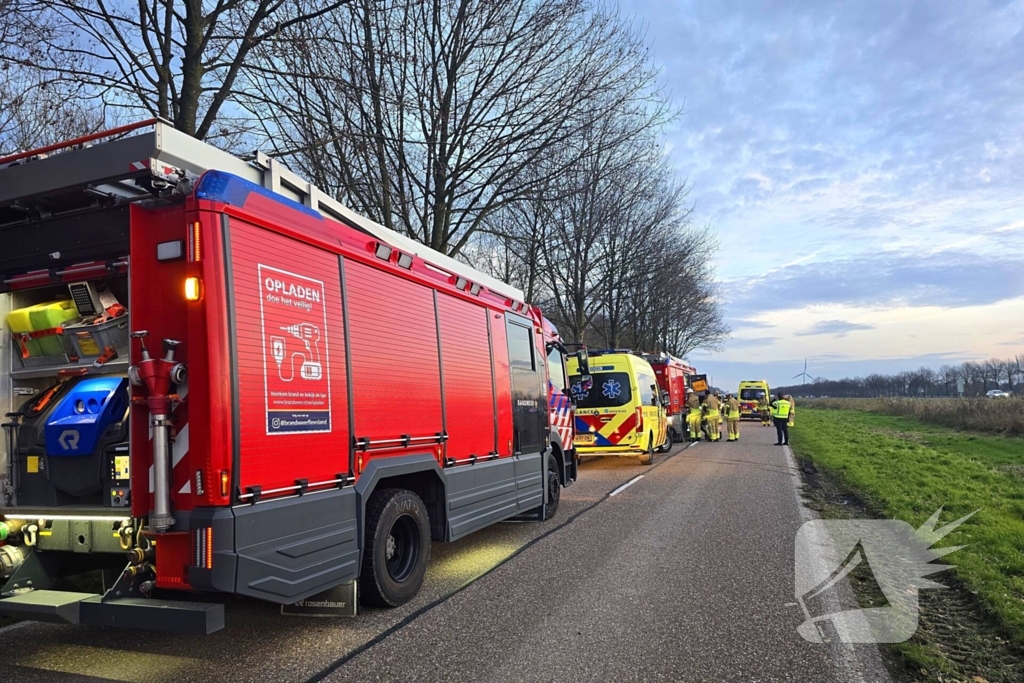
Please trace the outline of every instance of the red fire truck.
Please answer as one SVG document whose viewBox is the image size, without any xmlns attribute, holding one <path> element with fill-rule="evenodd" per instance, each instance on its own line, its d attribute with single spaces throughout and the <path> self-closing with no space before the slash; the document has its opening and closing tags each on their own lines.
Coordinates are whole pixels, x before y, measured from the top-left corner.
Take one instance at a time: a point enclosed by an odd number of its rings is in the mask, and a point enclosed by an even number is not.
<svg viewBox="0 0 1024 683">
<path fill-rule="evenodd" d="M 695 374 L 696 370 L 684 361 L 666 353 L 644 354 L 645 359 L 649 362 L 654 370 L 659 387 L 663 392 L 668 392 L 670 400 L 666 410 L 668 418 L 670 444 L 674 442 L 682 442 L 686 440 L 685 436 L 687 432 L 685 421 L 686 405 L 686 394 L 688 386 L 688 376 Z"/>
<path fill-rule="evenodd" d="M 564 469 L 558 469 L 559 479 L 558 483 L 565 487 L 577 478 L 579 457 L 575 447 L 575 406 L 570 397 L 566 360 L 571 354 L 586 366 L 588 362 L 587 350 L 583 346 L 573 354 L 567 349 L 556 328 L 547 318 L 543 318 L 542 325 L 545 347 L 547 354 L 548 378 L 548 407 L 550 431 L 550 447 L 552 455 L 557 463 L 564 463 Z M 548 518 L 556 511 L 561 487 L 553 480 L 549 480 L 548 504 Z"/>
<path fill-rule="evenodd" d="M 572 433 L 565 428 L 565 349 L 555 330 L 518 290 L 353 213 L 272 159 L 259 155 L 250 164 L 152 120 L 0 160 L 0 316 L 7 324 L 0 345 L 0 399 L 6 436 L 0 459 L 0 613 L 32 619 L 209 634 L 223 626 L 223 605 L 176 599 L 168 590 L 231 593 L 288 605 L 337 586 L 351 586 L 362 602 L 393 607 L 412 599 L 422 584 L 432 541 L 452 541 L 496 522 L 527 513 L 550 517 L 560 489 L 577 478 Z M 57 577 L 102 569 L 106 592 L 95 595 L 52 590 Z"/>
</svg>

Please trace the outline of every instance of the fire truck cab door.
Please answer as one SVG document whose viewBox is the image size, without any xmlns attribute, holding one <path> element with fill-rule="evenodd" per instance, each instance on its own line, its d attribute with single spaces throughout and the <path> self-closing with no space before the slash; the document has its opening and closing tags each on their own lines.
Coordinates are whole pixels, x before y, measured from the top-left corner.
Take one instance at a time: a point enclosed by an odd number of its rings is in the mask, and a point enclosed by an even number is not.
<svg viewBox="0 0 1024 683">
<path fill-rule="evenodd" d="M 506 313 L 506 326 L 513 405 L 514 451 L 518 454 L 532 454 L 544 451 L 544 439 L 547 429 L 547 404 L 542 361 L 538 350 L 532 323 L 527 319 Z"/>
</svg>

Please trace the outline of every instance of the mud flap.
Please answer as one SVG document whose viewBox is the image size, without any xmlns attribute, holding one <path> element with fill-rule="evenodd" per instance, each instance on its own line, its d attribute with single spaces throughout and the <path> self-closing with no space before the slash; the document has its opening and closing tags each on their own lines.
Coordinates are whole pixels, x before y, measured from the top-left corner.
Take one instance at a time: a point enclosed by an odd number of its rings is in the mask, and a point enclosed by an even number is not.
<svg viewBox="0 0 1024 683">
<path fill-rule="evenodd" d="M 570 486 L 576 481 L 578 475 L 578 468 L 576 450 L 574 447 L 565 449 L 563 453 L 563 473 L 562 484 L 564 489 Z"/>
<path fill-rule="evenodd" d="M 357 617 L 358 610 L 357 581 L 350 581 L 290 605 L 281 605 L 281 614 L 287 616 L 328 617 Z"/>
</svg>

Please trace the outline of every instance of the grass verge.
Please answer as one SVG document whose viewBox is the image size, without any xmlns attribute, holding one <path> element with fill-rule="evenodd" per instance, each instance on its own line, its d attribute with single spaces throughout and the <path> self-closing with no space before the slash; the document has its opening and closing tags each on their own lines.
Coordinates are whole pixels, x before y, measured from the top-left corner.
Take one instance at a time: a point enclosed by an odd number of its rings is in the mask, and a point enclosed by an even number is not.
<svg viewBox="0 0 1024 683">
<path fill-rule="evenodd" d="M 800 405 L 815 408 L 843 410 L 857 410 L 887 415 L 909 417 L 925 422 L 956 429 L 1008 436 L 1024 436 L 1024 398 L 1018 397 L 1003 399 L 971 398 L 890 398 L 801 399 Z"/>
<path fill-rule="evenodd" d="M 922 590 L 920 630 L 910 641 L 882 648 L 897 681 L 1024 681 L 1024 440 L 964 433 L 920 423 L 913 419 L 848 410 L 800 410 L 792 441 L 794 452 L 803 464 L 812 504 L 823 517 L 885 517 L 901 519 L 917 527 L 942 505 L 944 523 L 975 510 L 980 511 L 940 544 L 967 546 L 944 559 L 956 568 L 932 577 L 952 590 Z"/>
</svg>

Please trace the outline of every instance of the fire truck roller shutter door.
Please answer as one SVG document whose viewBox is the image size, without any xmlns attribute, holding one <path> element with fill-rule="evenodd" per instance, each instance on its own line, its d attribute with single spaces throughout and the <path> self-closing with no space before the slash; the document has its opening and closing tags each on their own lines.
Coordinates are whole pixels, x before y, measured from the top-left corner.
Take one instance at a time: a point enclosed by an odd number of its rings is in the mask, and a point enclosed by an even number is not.
<svg viewBox="0 0 1024 683">
<path fill-rule="evenodd" d="M 438 292 L 437 301 L 442 354 L 445 413 L 449 437 L 446 457 L 460 464 L 446 468 L 448 539 L 453 540 L 492 523 L 516 514 L 515 464 L 510 456 L 487 461 L 496 452 L 495 403 L 491 347 L 488 331 L 488 309 Z M 473 465 L 465 461 L 473 456 L 482 459 Z"/>
<path fill-rule="evenodd" d="M 446 447 L 446 458 L 461 461 L 471 456 L 483 457 L 495 452 L 494 409 L 494 396 L 486 308 L 442 293 L 437 294 L 437 307 L 441 347 L 446 427 L 449 437 Z"/>
<path fill-rule="evenodd" d="M 491 311 L 488 319 L 493 363 L 492 372 L 495 396 L 495 419 L 497 434 L 497 450 L 501 456 L 512 455 L 514 438 L 512 404 L 512 392 L 506 330 L 503 313 Z"/>
<path fill-rule="evenodd" d="M 433 294 L 429 288 L 347 258 L 345 262 L 346 293 L 349 322 L 356 439 L 383 440 L 403 436 L 424 437 L 441 433 L 444 429 L 442 418 L 440 362 Z"/>
</svg>

